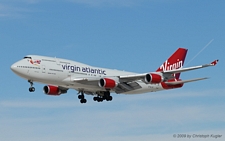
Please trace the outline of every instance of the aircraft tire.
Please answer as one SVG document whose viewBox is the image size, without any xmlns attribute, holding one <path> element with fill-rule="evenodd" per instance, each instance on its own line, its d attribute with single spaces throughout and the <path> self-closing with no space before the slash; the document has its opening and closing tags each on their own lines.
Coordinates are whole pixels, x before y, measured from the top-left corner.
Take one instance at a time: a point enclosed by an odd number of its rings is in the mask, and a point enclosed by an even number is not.
<svg viewBox="0 0 225 141">
<path fill-rule="evenodd" d="M 93 100 L 96 101 L 98 100 L 98 97 L 93 97 Z"/>
<path fill-rule="evenodd" d="M 86 99 L 82 99 L 81 98 L 80 103 L 86 103 L 88 101 Z"/>
<path fill-rule="evenodd" d="M 103 98 L 97 98 L 99 99 L 96 101 L 101 102 L 103 101 Z"/>
<path fill-rule="evenodd" d="M 78 95 L 78 99 L 84 99 L 84 95 Z"/>
<path fill-rule="evenodd" d="M 35 90 L 35 88 L 34 87 L 30 87 L 29 90 L 30 92 L 34 92 Z"/>
</svg>

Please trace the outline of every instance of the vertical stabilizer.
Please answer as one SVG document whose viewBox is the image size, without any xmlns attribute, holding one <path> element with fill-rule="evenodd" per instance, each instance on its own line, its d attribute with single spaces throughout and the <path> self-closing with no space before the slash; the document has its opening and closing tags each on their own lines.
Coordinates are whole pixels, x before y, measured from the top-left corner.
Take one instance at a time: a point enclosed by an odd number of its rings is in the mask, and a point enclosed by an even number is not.
<svg viewBox="0 0 225 141">
<path fill-rule="evenodd" d="M 169 57 L 170 58 L 166 60 L 156 71 L 156 72 L 160 72 L 169 70 L 173 70 L 177 69 L 182 68 L 185 60 L 186 56 L 188 50 L 184 48 L 179 48 Z M 179 79 L 180 75 L 180 73 L 176 73 L 178 74 L 175 74 L 175 78 L 178 79 Z"/>
</svg>

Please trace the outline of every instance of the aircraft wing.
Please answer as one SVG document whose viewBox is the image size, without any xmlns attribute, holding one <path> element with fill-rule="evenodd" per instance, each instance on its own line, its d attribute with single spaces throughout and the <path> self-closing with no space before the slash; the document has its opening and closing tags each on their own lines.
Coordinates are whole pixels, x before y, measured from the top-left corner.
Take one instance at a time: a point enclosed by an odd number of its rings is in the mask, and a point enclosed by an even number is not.
<svg viewBox="0 0 225 141">
<path fill-rule="evenodd" d="M 214 61 L 209 64 L 208 64 L 197 66 L 185 68 L 175 69 L 177 70 L 170 70 L 164 71 L 161 73 L 166 74 L 171 74 L 184 72 L 192 70 L 199 69 L 207 67 L 214 66 L 218 63 L 219 60 L 216 60 Z"/>
<path fill-rule="evenodd" d="M 142 73 L 144 74 L 136 74 L 128 75 L 120 76 L 106 77 L 108 78 L 117 79 L 119 83 L 128 83 L 133 82 L 139 80 L 143 80 L 145 77 L 147 73 Z M 72 81 L 74 82 L 81 83 L 86 82 L 99 81 L 100 78 L 94 77 L 80 77 L 78 78 L 73 78 Z"/>
<path fill-rule="evenodd" d="M 209 64 L 208 64 L 197 66 L 185 68 L 183 68 L 172 70 L 163 71 L 161 72 L 163 75 L 167 75 L 167 76 L 175 73 L 179 73 L 193 70 L 198 69 L 204 68 L 206 67 L 215 66 L 218 62 L 220 60 L 216 60 L 214 61 Z M 130 82 L 140 80 L 144 80 L 147 73 L 144 73 L 142 74 L 127 75 L 123 76 L 118 76 L 120 82 Z M 158 72 L 153 72 L 156 73 Z"/>
<path fill-rule="evenodd" d="M 186 80 L 181 80 L 169 82 L 165 82 L 165 84 L 172 85 L 182 84 L 190 82 L 192 82 L 201 80 L 208 79 L 207 77 L 203 78 L 198 78 Z"/>
<path fill-rule="evenodd" d="M 139 89 L 142 87 L 136 82 L 135 81 L 137 80 L 144 79 L 144 78 L 146 74 L 138 74 L 136 75 L 132 75 L 122 76 L 120 81 L 120 76 L 116 77 L 111 77 L 113 78 L 112 79 L 114 78 L 114 80 L 117 79 L 118 81 L 117 88 L 116 86 L 113 90 L 117 93 L 121 93 L 137 89 Z M 92 77 L 81 77 L 79 78 L 72 78 L 71 80 L 69 79 L 63 80 L 69 82 L 70 81 L 83 84 L 91 85 L 95 85 L 95 86 L 99 85 L 99 82 L 100 78 Z"/>
</svg>

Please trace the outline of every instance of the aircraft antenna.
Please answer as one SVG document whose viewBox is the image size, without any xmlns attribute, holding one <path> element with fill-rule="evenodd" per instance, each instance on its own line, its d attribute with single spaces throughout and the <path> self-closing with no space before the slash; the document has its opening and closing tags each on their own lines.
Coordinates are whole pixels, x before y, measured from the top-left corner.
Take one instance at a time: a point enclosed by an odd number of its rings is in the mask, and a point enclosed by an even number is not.
<svg viewBox="0 0 225 141">
<path fill-rule="evenodd" d="M 213 38 L 209 43 L 204 46 L 193 58 L 186 64 L 186 66 L 191 62 L 202 52 L 215 40 Z"/>
</svg>

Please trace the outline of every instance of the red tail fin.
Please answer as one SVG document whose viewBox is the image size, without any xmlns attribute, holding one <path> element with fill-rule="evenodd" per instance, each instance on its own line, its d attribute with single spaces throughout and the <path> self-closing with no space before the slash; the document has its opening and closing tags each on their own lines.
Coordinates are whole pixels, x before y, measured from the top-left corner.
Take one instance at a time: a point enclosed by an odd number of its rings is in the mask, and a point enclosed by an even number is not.
<svg viewBox="0 0 225 141">
<path fill-rule="evenodd" d="M 156 71 L 158 72 L 162 71 L 171 70 L 182 68 L 183 64 L 184 64 L 185 58 L 188 50 L 184 48 L 178 48 L 174 54 L 169 57 L 170 58 L 166 60 Z M 180 73 L 176 73 L 178 74 L 175 74 L 175 78 L 178 79 L 179 79 L 180 75 Z"/>
</svg>

